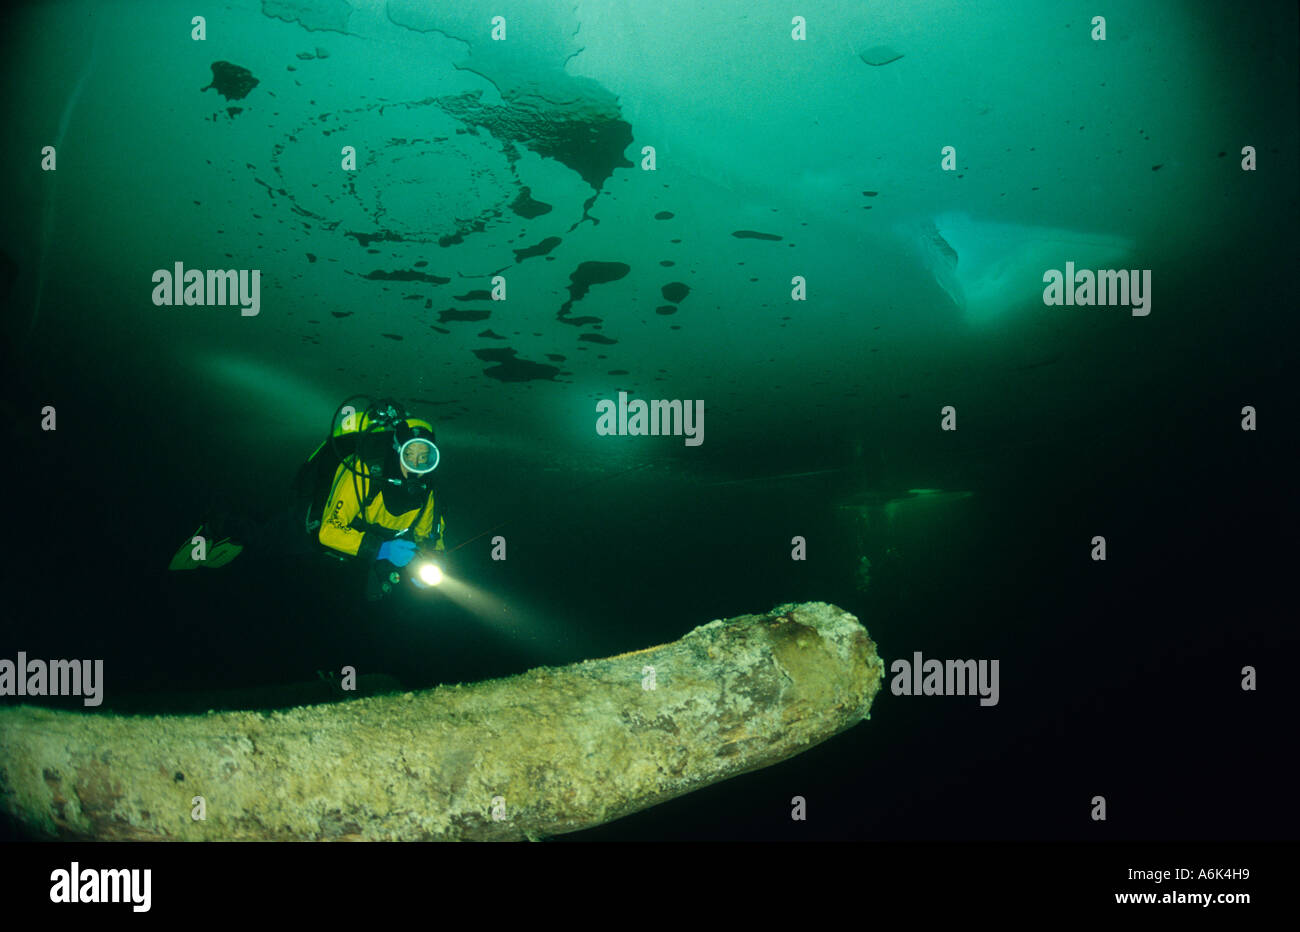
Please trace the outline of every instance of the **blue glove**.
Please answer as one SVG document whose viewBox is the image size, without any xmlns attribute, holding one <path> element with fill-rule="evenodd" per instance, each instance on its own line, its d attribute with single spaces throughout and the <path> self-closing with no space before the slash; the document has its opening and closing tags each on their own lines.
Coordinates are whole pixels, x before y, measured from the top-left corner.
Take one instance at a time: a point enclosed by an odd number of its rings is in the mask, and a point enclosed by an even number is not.
<svg viewBox="0 0 1300 932">
<path fill-rule="evenodd" d="M 416 549 L 414 542 L 407 540 L 397 539 L 387 541 L 380 546 L 377 555 L 377 560 L 386 560 L 399 567 L 405 567 L 414 557 Z"/>
</svg>

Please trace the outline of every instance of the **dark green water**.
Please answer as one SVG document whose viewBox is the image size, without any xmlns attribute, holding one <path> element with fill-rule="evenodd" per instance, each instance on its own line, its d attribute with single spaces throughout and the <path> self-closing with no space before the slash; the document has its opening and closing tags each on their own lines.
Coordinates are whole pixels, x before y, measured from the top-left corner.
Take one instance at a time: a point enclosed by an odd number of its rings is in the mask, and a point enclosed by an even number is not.
<svg viewBox="0 0 1300 932">
<path fill-rule="evenodd" d="M 349 664 L 419 689 L 657 645 L 708 621 L 801 600 L 831 601 L 859 615 L 885 657 L 998 658 L 1001 702 L 880 694 L 871 721 L 791 761 L 574 837 L 578 839 L 1077 839 L 1098 837 L 1086 801 L 1101 792 L 1115 809 L 1103 838 L 1294 838 L 1297 811 L 1281 775 L 1293 728 L 1284 715 L 1294 497 L 1290 371 L 1296 332 L 1296 21 L 1291 5 L 1148 4 L 1110 15 L 1105 43 L 1088 38 L 1091 9 L 1079 4 L 1003 4 L 992 10 L 805 4 L 809 40 L 792 42 L 787 8 L 728 3 L 701 20 L 693 5 L 627 4 L 613 10 L 494 4 L 510 23 L 506 43 L 490 43 L 486 13 L 431 14 L 390 0 L 386 20 L 328 5 L 249 4 L 210 14 L 207 42 L 190 41 L 187 8 L 134 4 L 19 8 L 5 31 L 3 152 L 10 169 L 3 234 L 11 533 L 2 572 L 10 600 L 0 656 L 104 658 L 109 696 L 268 689 Z M 453 569 L 508 614 L 403 594 L 372 604 L 347 572 L 321 562 L 241 561 L 218 573 L 166 574 L 168 558 L 217 497 L 258 518 L 284 507 L 295 468 L 322 438 L 335 404 L 356 391 L 397 398 L 437 425 L 450 547 L 505 521 L 508 560 L 491 561 L 486 537 L 455 551 Z M 1121 307 L 1045 307 L 1041 275 L 1065 266 L 1151 270 L 1150 316 Z M 228 306 L 155 306 L 152 273 L 184 267 L 261 269 L 259 314 Z M 596 435 L 596 400 L 703 399 L 706 439 Z M 34 153 L 58 140 L 58 172 L 42 172 Z M 972 493 L 918 506 L 907 489 Z M 809 798 L 813 820 L 791 825 L 790 796 Z M 483 300 L 497 273 L 509 285 L 506 302 Z M 1239 689 L 1242 666 L 1260 669 L 1258 692 Z M 56 406 L 58 431 L 40 431 L 40 406 Z M 1088 559 L 1094 534 L 1108 538 L 1107 562 Z M 1259 430 L 1240 430 L 1242 405 L 1258 408 Z M 943 406 L 956 407 L 958 430 L 939 430 Z M 791 301 L 792 277 L 807 279 L 807 301 Z M 807 539 L 807 560 L 789 559 L 793 536 Z M 1244 145 L 1256 147 L 1258 170 L 1241 171 Z M 942 146 L 956 146 L 956 170 L 941 171 Z M 342 146 L 357 148 L 356 171 L 341 170 Z M 656 147 L 656 171 L 642 171 L 642 146 Z"/>
</svg>

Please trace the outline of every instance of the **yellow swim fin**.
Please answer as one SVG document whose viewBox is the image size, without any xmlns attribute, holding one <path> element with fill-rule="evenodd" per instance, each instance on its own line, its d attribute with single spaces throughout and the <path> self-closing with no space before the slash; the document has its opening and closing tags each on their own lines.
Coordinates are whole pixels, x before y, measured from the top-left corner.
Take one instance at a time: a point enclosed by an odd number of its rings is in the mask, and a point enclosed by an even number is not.
<svg viewBox="0 0 1300 932">
<path fill-rule="evenodd" d="M 227 538 L 217 543 L 207 555 L 207 560 L 202 563 L 208 568 L 218 568 L 224 566 L 232 561 L 242 552 L 243 546 Z"/>
<path fill-rule="evenodd" d="M 226 538 L 212 545 L 206 552 L 203 559 L 196 559 L 195 551 L 200 549 L 194 538 L 199 536 L 204 528 L 200 526 L 181 546 L 173 557 L 169 565 L 169 570 L 176 571 L 203 568 L 220 568 L 231 562 L 242 552 L 243 546 Z"/>
</svg>

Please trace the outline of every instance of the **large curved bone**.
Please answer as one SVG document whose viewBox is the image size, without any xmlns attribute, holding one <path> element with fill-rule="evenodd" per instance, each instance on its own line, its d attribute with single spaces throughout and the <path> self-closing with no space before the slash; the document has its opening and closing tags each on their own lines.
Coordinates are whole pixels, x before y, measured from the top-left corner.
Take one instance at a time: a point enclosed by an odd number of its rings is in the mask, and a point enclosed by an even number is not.
<svg viewBox="0 0 1300 932">
<path fill-rule="evenodd" d="M 159 717 L 84 714 L 20 706 L 0 709 L 0 806 L 37 836 L 106 840 L 502 840 L 532 838 L 593 827 L 727 778 L 779 762 L 867 718 L 885 670 L 866 631 L 854 616 L 825 603 L 807 603 L 705 624 L 673 643 L 559 668 L 538 668 L 510 678 L 268 713 L 241 712 Z"/>
</svg>

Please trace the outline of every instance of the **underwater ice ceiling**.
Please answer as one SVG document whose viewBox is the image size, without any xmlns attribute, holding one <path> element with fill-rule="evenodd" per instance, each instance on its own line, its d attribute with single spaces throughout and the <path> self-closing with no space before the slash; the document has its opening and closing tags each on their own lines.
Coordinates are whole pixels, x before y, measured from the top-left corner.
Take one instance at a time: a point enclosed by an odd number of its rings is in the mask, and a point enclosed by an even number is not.
<svg viewBox="0 0 1300 932">
<path fill-rule="evenodd" d="M 1072 316 L 1042 311 L 1044 268 L 1151 265 L 1152 228 L 1168 253 L 1215 225 L 1219 201 L 1185 198 L 1222 172 L 1227 144 L 1204 145 L 1202 125 L 1223 116 L 1221 103 L 1200 93 L 1202 77 L 1131 54 L 1128 38 L 1163 22 L 1168 11 L 1129 16 L 1103 56 L 1069 16 L 1009 10 L 956 11 L 939 4 L 867 12 L 860 4 L 827 2 L 810 11 L 807 41 L 792 41 L 789 14 L 768 4 L 721 0 L 706 23 L 686 0 L 638 5 L 530 0 L 483 4 L 251 1 L 209 19 L 210 42 L 186 42 L 189 58 L 163 63 L 159 81 L 129 107 L 105 108 L 128 45 L 124 24 L 110 22 L 68 57 L 93 74 L 68 141 L 94 151 L 97 172 L 115 177 L 101 237 L 58 238 L 59 248 L 116 267 L 261 268 L 265 302 L 256 326 L 217 337 L 222 317 L 139 309 L 139 330 L 157 323 L 190 364 L 219 379 L 225 370 L 201 362 L 219 352 L 240 357 L 246 371 L 284 371 L 326 398 L 363 388 L 438 407 L 439 419 L 514 437 L 553 417 L 589 433 L 593 400 L 618 394 L 705 397 L 737 434 L 837 412 L 854 416 L 880 398 L 907 400 L 936 378 L 983 387 L 1044 358 L 1083 359 Z M 1035 340 L 980 346 L 979 325 L 1033 327 Z M 60 167 L 70 204 L 96 182 Z M 1165 35 L 1172 61 L 1194 49 L 1195 39 L 1175 30 Z M 161 14 L 141 21 L 152 43 L 173 28 Z M 152 149 L 147 174 L 130 148 L 114 145 L 125 137 Z M 158 133 L 160 115 L 173 113 L 181 132 Z M 1198 123 L 1180 119 L 1189 99 L 1200 100 Z M 956 143 L 951 169 L 940 166 L 941 144 Z M 493 17 L 504 17 L 509 39 L 493 41 Z M 496 276 L 508 280 L 509 301 L 497 301 Z"/>
<path fill-rule="evenodd" d="M 624 152 L 632 142 L 632 127 L 623 119 L 616 97 L 594 81 L 566 73 L 564 63 L 581 49 L 572 39 L 580 29 L 571 12 L 533 3 L 519 9 L 518 26 L 505 52 L 487 39 L 482 15 L 394 1 L 384 8 L 388 21 L 412 32 L 459 40 L 465 51 L 451 65 L 489 81 L 501 102 L 488 102 L 482 89 L 399 100 L 384 98 L 330 109 L 313 107 L 274 144 L 267 165 L 247 164 L 281 221 L 291 217 L 306 235 L 346 237 L 373 255 L 392 257 L 401 250 L 426 256 L 402 265 L 348 261 L 349 273 L 368 281 L 411 286 L 405 300 L 422 300 L 434 332 L 449 334 L 449 327 L 485 321 L 492 317 L 491 291 L 480 286 L 444 296 L 440 288 L 471 277 L 485 281 L 523 262 L 546 259 L 580 223 L 600 224 L 590 211 L 615 169 L 632 167 Z M 624 277 L 630 269 L 625 263 L 591 260 L 577 263 L 569 272 L 569 298 L 554 309 L 554 320 L 586 331 L 577 336 L 582 343 L 612 346 L 618 340 L 598 333 L 601 317 L 569 313 L 594 285 Z M 318 32 L 351 33 L 355 10 L 345 2 L 303 3 L 266 0 L 264 14 Z M 482 373 L 500 381 L 552 380 L 569 373 L 549 363 L 564 360 L 564 354 L 550 353 L 548 362 L 522 358 L 513 347 L 476 347 L 473 356 L 492 363 Z M 210 85 L 228 101 L 243 101 L 262 81 L 242 64 L 214 61 Z M 567 170 L 586 187 L 557 186 L 552 178 L 537 175 L 537 162 L 521 158 L 525 151 Z M 342 145 L 359 142 L 354 172 L 321 171 Z M 329 62 L 329 48 L 321 45 L 297 54 L 290 73 Z M 684 296 L 688 286 L 665 278 L 660 289 Z M 243 106 L 227 105 L 223 117 L 234 122 L 245 112 Z M 657 308 L 661 317 L 675 312 L 681 296 Z M 489 328 L 476 334 L 485 341 L 507 339 Z M 402 341 L 401 333 L 381 332 L 387 339 Z"/>
</svg>

